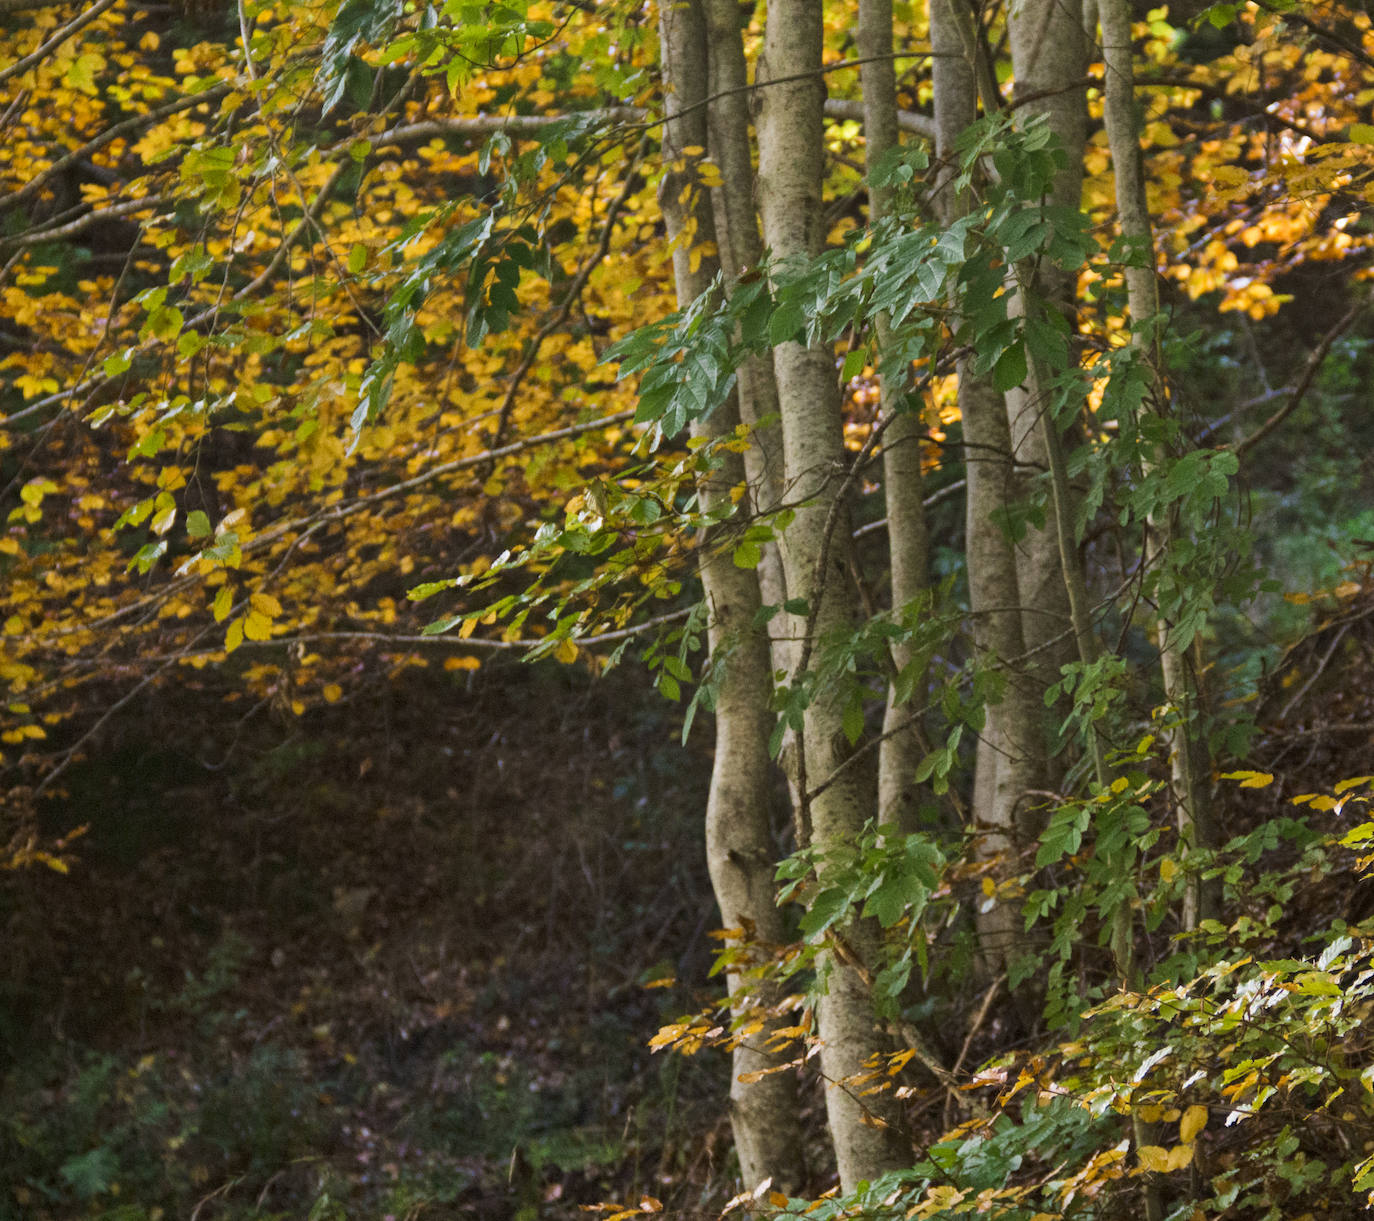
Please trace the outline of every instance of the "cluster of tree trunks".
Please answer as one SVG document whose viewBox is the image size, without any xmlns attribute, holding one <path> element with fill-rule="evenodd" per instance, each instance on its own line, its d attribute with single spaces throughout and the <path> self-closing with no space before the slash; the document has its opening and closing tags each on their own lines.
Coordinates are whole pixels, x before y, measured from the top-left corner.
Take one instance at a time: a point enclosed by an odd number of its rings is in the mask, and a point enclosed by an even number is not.
<svg viewBox="0 0 1374 1221">
<path fill-rule="evenodd" d="M 853 484 L 834 354 L 791 341 L 744 365 L 729 406 L 696 427 L 708 438 L 748 425 L 753 444 L 703 477 L 702 496 L 708 506 L 743 485 L 757 514 L 786 502 L 795 515 L 756 569 L 741 568 L 708 536 L 701 545 L 701 576 L 711 617 L 710 643 L 718 687 L 716 752 L 707 823 L 710 870 L 725 926 L 742 946 L 769 946 L 783 939 L 773 881 L 777 852 L 769 816 L 775 790 L 768 753 L 776 675 L 796 683 L 813 660 L 816 641 L 846 630 L 859 614 L 846 501 Z M 1024 384 L 1004 394 L 965 360 L 957 369 L 967 475 L 967 572 L 977 663 L 1004 672 L 1000 699 L 987 710 L 968 816 L 980 853 L 1008 872 L 1036 834 L 1037 798 L 1059 780 L 1041 694 L 1066 662 L 1097 657 L 1059 429 L 1033 366 Z M 819 0 L 775 0 L 750 85 L 739 7 L 730 0 L 672 0 L 659 13 L 667 112 L 661 204 L 672 239 L 678 297 L 684 305 L 720 282 L 728 288 L 767 251 L 778 265 L 817 254 L 824 244 L 822 10 Z M 1009 28 L 1019 123 L 1041 115 L 1066 155 L 1053 191 L 1057 202 L 1077 207 L 1087 126 L 1085 78 L 1094 46 L 1102 46 L 1107 68 L 1108 120 L 1123 235 L 1150 250 L 1133 95 L 1128 7 L 1123 0 L 1101 0 L 1089 13 L 1079 0 L 1026 0 L 1014 7 Z M 837 702 L 821 691 L 806 708 L 804 727 L 783 753 L 797 828 L 818 849 L 854 839 L 869 820 L 914 831 L 922 795 L 915 778 L 926 747 L 917 717 L 890 693 L 876 767 L 844 767 L 849 751 Z M 851 1084 L 894 1047 L 868 993 L 875 932 L 860 922 L 845 929 L 817 1009 L 828 1121 L 841 1183 L 846 1188 L 911 1161 L 897 1103 Z M 939 221 L 952 224 L 971 204 L 955 183 L 956 140 L 981 112 L 1001 105 L 978 21 L 966 0 L 929 0 L 935 166 L 926 199 Z M 731 1088 L 733 1125 L 745 1185 L 798 1190 L 804 1180 L 795 1074 L 779 1068 L 765 1029 L 736 1048 Z M 893 608 L 917 605 L 927 589 L 929 545 L 921 482 L 922 419 L 900 385 L 882 385 L 879 413 Z M 892 0 L 861 0 L 857 27 L 867 164 L 871 172 L 899 137 Z M 1159 623 L 1164 691 L 1179 714 L 1171 753 L 1177 814 L 1186 843 L 1208 842 L 1204 757 L 1189 724 L 1196 701 L 1188 662 Z M 1022 935 L 1019 909 L 998 901 L 979 917 L 983 961 L 992 977 L 1005 970 Z M 1073 312 L 1073 286 L 1062 273 L 1012 266 L 1008 291 L 1026 307 Z M 1028 496 L 1032 478 L 1047 484 L 1044 524 L 1014 543 L 1001 525 L 1007 506 Z M 1131 271 L 1129 310 L 1146 345 L 1158 308 L 1152 258 Z M 728 975 L 741 1018 L 770 999 L 745 985 L 743 966 Z M 779 614 L 765 630 L 757 611 L 790 598 L 805 603 L 805 614 Z M 870 220 L 889 214 L 888 193 L 869 186 Z M 890 658 L 893 675 L 912 663 L 910 649 L 899 646 Z M 1194 924 L 1207 899 L 1194 892 L 1185 919 Z M 698 170 L 704 157 L 720 170 L 709 187 Z M 1167 546 L 1170 524 L 1154 522 L 1155 546 Z M 887 320 L 873 321 L 881 346 Z M 1096 775 L 1108 779 L 1099 749 Z"/>
</svg>

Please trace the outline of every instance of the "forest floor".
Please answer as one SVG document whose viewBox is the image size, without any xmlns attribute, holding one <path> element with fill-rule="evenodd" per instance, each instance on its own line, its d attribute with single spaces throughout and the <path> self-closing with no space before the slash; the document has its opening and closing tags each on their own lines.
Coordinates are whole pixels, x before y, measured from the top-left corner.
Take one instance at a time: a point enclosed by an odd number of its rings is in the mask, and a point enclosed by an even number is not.
<svg viewBox="0 0 1374 1221">
<path fill-rule="evenodd" d="M 68 797 L 51 811 L 54 828 L 90 823 L 69 876 L 38 869 L 0 879 L 0 1068 L 0 1218 L 431 1217 L 572 1217 L 582 1204 L 649 1193 L 709 1211 L 727 1198 L 724 1061 L 650 1055 L 645 1045 L 662 1022 L 717 991 L 708 981 L 715 918 L 699 828 L 710 764 L 702 735 L 684 749 L 673 710 L 628 668 L 594 683 L 571 669 L 512 667 L 470 676 L 414 672 L 302 717 L 234 713 L 205 693 L 158 697 L 67 776 Z"/>
<path fill-rule="evenodd" d="M 512 666 L 458 673 L 406 670 L 299 717 L 225 703 L 222 691 L 185 689 L 154 696 L 93 747 L 49 812 L 54 832 L 88 823 L 69 875 L 36 868 L 0 878 L 0 1221 L 231 1219 L 573 1218 L 585 1204 L 653 1195 L 675 1216 L 716 1215 L 734 1190 L 725 1095 L 726 1065 L 719 1055 L 652 1056 L 645 1045 L 662 1023 L 719 996 L 710 972 L 715 918 L 700 828 L 709 771 L 709 733 L 680 745 L 678 715 L 632 666 L 593 682 L 575 668 Z M 1292 793 L 1368 767 L 1374 681 L 1374 589 L 1322 610 L 1319 628 L 1287 654 L 1268 682 L 1252 764 L 1282 773 L 1286 783 L 1221 813 L 1234 833 Z M 820 1117 L 813 1097 L 808 1121 L 820 1144 Z M 1315 905 L 1349 899 L 1314 892 Z"/>
</svg>

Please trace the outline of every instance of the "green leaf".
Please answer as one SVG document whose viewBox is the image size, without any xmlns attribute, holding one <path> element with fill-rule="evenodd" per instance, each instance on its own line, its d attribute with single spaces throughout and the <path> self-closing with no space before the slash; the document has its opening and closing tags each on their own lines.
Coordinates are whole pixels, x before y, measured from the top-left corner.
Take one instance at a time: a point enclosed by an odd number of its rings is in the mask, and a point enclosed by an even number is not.
<svg viewBox="0 0 1374 1221">
<path fill-rule="evenodd" d="M 69 1159 L 60 1166 L 59 1173 L 80 1199 L 90 1199 L 108 1191 L 118 1177 L 119 1169 L 114 1153 L 108 1148 L 101 1146 L 86 1153 Z"/>
<path fill-rule="evenodd" d="M 844 383 L 848 383 L 861 374 L 866 366 L 868 354 L 864 348 L 855 348 L 846 354 L 841 379 Z"/>
<path fill-rule="evenodd" d="M 864 731 L 865 725 L 864 711 L 861 700 L 854 698 L 846 705 L 842 717 L 842 729 L 851 746 L 857 743 Z"/>
<path fill-rule="evenodd" d="M 406 595 L 409 600 L 416 601 L 424 600 L 444 590 L 455 587 L 457 581 L 451 578 L 432 582 L 423 583 L 408 590 Z"/>
<path fill-rule="evenodd" d="M 999 392 L 1005 392 L 1024 384 L 1028 374 L 1027 362 L 1024 347 L 1021 341 L 1017 341 L 1002 352 L 992 370 L 992 378 L 994 386 Z"/>
<path fill-rule="evenodd" d="M 140 332 L 144 337 L 150 337 L 162 340 L 171 340 L 180 334 L 184 320 L 181 311 L 175 307 L 161 306 L 150 313 Z"/>
<path fill-rule="evenodd" d="M 188 515 L 186 525 L 188 536 L 194 539 L 206 537 L 212 535 L 212 526 L 206 513 L 201 510 L 194 510 Z"/>
<path fill-rule="evenodd" d="M 736 547 L 731 558 L 735 566 L 742 569 L 756 569 L 762 558 L 762 550 L 757 543 L 746 540 Z"/>
<path fill-rule="evenodd" d="M 131 366 L 134 349 L 130 347 L 106 357 L 103 363 L 103 370 L 106 376 L 115 376 L 128 370 Z"/>
</svg>

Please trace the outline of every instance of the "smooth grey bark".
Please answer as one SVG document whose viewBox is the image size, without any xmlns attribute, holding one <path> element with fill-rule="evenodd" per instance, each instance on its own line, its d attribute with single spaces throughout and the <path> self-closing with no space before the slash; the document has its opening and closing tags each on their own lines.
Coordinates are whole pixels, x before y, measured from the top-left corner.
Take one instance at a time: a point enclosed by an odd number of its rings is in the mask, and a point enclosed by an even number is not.
<svg viewBox="0 0 1374 1221">
<path fill-rule="evenodd" d="M 922 596 L 928 589 L 928 533 L 922 494 L 922 421 L 918 412 L 900 409 L 901 388 L 883 379 L 880 390 L 880 411 L 883 418 L 893 417 L 884 434 L 882 451 L 885 504 L 888 523 L 892 605 L 895 613 Z M 856 42 L 860 59 L 866 170 L 871 176 L 884 156 L 899 144 L 893 42 L 893 0 L 860 0 Z M 920 788 L 914 777 L 925 752 L 919 727 L 911 721 L 911 707 L 897 702 L 895 681 L 889 684 L 878 763 L 878 810 L 880 821 L 912 833 L 918 826 Z M 876 223 L 890 213 L 890 190 L 869 185 L 869 223 Z M 899 643 L 890 650 L 894 671 L 900 672 L 912 663 L 913 650 Z M 880 349 L 887 343 L 888 321 L 882 314 L 873 321 Z M 924 676 L 914 684 L 915 706 L 924 701 Z"/>
<path fill-rule="evenodd" d="M 847 562 L 850 540 L 847 514 L 839 502 L 848 463 L 843 443 L 841 405 L 833 353 L 790 341 L 774 350 L 774 365 L 781 407 L 787 499 L 799 506 L 781 544 L 789 593 L 811 604 L 810 617 L 789 617 L 795 630 L 813 629 L 812 644 L 845 635 L 852 624 Z M 765 241 L 780 261 L 816 254 L 823 240 L 822 19 L 821 0 L 774 0 L 769 9 L 761 74 L 770 83 L 759 91 L 759 198 Z M 887 1093 L 863 1097 L 852 1083 L 888 1049 L 861 973 L 843 956 L 827 951 L 828 987 L 817 1006 L 828 1121 L 843 1189 L 909 1162 L 909 1148 L 897 1129 L 898 1106 Z M 839 703 L 831 692 L 818 689 L 805 713 L 797 772 L 800 788 L 834 778 L 809 805 L 812 844 L 820 848 L 853 839 L 872 812 L 875 793 L 861 766 L 835 772 L 849 756 Z M 872 930 L 858 923 L 843 930 L 846 941 L 861 961 L 873 962 Z"/>
<path fill-rule="evenodd" d="M 703 0 L 709 45 L 708 84 L 710 101 L 707 112 L 710 155 L 720 172 L 721 184 L 712 190 L 720 262 L 727 286 L 732 286 L 743 272 L 759 265 L 765 252 L 759 230 L 751 140 L 747 67 L 742 35 L 742 12 L 737 0 Z M 751 434 L 751 445 L 744 458 L 753 510 L 767 514 L 781 503 L 783 491 L 783 453 L 777 389 L 771 360 L 765 356 L 749 356 L 738 371 L 740 415 Z M 787 597 L 779 548 L 771 544 L 764 546 L 758 572 L 764 604 L 780 605 Z M 774 668 L 789 669 L 792 652 L 781 639 L 774 647 Z"/>
<path fill-rule="evenodd" d="M 1001 698 L 987 708 L 987 722 L 976 760 L 973 818 L 983 857 L 1001 858 L 1014 870 L 1014 855 L 1031 831 L 1028 791 L 1043 787 L 1043 738 L 1039 709 L 1025 675 L 1018 670 L 1025 648 L 1015 554 L 995 515 L 1017 494 L 1010 458 L 1010 435 L 1005 401 L 988 378 L 974 375 L 966 365 L 960 368 L 958 394 L 966 445 L 967 493 L 966 556 L 976 657 L 981 666 L 1004 671 L 1005 683 Z M 950 179 L 956 138 L 977 116 L 978 53 L 970 11 L 961 0 L 929 0 L 938 155 L 946 168 L 934 195 L 938 215 L 947 225 L 966 213 L 970 201 L 956 194 Z M 994 970 L 1006 966 L 1022 932 L 1019 914 L 1013 905 L 1000 901 L 980 915 L 979 928 L 985 956 Z"/>
<path fill-rule="evenodd" d="M 771 660 L 766 635 L 756 622 L 761 597 L 755 572 L 735 566 L 729 550 L 708 532 L 699 542 L 699 569 L 709 612 L 710 665 L 717 681 L 716 748 L 706 815 L 707 865 L 725 929 L 747 929 L 753 940 L 765 946 L 783 944 L 786 935 L 773 883 L 774 855 L 769 823 L 772 769 L 767 746 L 773 723 Z M 660 8 L 660 30 L 667 117 L 663 145 L 665 172 L 659 195 L 670 238 L 675 241 L 674 272 L 679 303 L 684 306 L 709 288 L 718 269 L 713 256 L 704 253 L 693 271 L 691 244 L 708 251 L 716 236 L 709 195 L 699 181 L 697 159 L 683 150 L 706 145 L 706 27 L 699 0 L 677 0 Z M 734 1049 L 730 1092 L 732 1125 L 745 1188 L 751 1190 L 766 1179 L 789 1195 L 801 1190 L 805 1177 L 795 1074 L 787 1071 L 771 1073 L 747 1084 L 741 1076 L 779 1066 L 779 1057 L 763 1049 L 770 1032 L 767 1026 Z M 740 456 L 724 452 L 720 465 L 698 481 L 705 510 L 729 503 L 730 491 L 745 480 Z M 733 432 L 738 414 L 733 402 L 692 427 L 695 435 L 709 438 Z M 734 1014 L 742 1019 L 752 1013 L 740 970 L 730 970 L 726 976 Z M 751 998 L 765 1005 L 777 997 L 767 994 Z"/>
<path fill-rule="evenodd" d="M 1009 12 L 1009 39 L 1019 123 L 1041 115 L 1058 138 L 1066 160 L 1053 185 L 1052 200 L 1058 205 L 1076 209 L 1080 206 L 1087 121 L 1086 90 L 1081 83 L 1089 63 L 1089 44 L 1083 24 L 1082 0 L 1018 0 Z M 1060 667 L 1074 656 L 1074 643 L 1068 633 L 1071 611 L 1069 592 L 1075 574 L 1065 571 L 1056 518 L 1059 509 L 1051 495 L 1043 528 L 1029 527 L 1016 552 L 1024 608 L 1024 635 L 1038 679 L 1044 687 L 1058 679 Z M 1048 473 L 1051 463 L 1049 431 L 1056 426 L 1045 407 L 1040 380 L 1033 373 L 1027 385 L 1010 391 L 1006 397 L 1013 455 L 1031 472 Z M 1071 314 L 1074 287 L 1070 273 L 1049 265 L 1030 269 L 1021 288 L 1064 313 Z M 1081 567 L 1076 548 L 1071 552 L 1070 567 Z"/>
<path fill-rule="evenodd" d="M 1119 223 L 1123 237 L 1146 255 L 1125 271 L 1128 309 L 1133 326 L 1132 341 L 1145 350 L 1154 370 L 1154 401 L 1163 405 L 1167 400 L 1162 380 L 1162 352 L 1141 329 L 1160 313 L 1155 265 L 1153 227 L 1148 208 L 1136 110 L 1130 9 L 1122 0 L 1099 0 L 1105 72 L 1105 122 L 1114 172 Z M 1197 692 L 1188 660 L 1173 637 L 1172 626 L 1161 618 L 1157 628 L 1164 693 L 1180 718 L 1180 726 L 1169 735 L 1171 778 L 1177 822 L 1184 851 L 1215 845 L 1215 837 L 1208 786 L 1210 767 L 1207 744 L 1198 727 Z M 1192 873 L 1184 898 L 1182 922 L 1185 929 L 1195 929 L 1199 920 L 1212 915 L 1216 900 L 1215 889 Z M 1146 551 L 1167 555 L 1175 534 L 1172 520 L 1151 517 L 1146 536 Z"/>
</svg>

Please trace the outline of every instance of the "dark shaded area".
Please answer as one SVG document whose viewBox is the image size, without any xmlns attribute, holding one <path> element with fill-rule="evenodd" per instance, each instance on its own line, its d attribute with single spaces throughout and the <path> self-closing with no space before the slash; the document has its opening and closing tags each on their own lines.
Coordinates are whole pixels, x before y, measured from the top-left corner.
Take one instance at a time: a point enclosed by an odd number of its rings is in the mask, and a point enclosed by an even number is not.
<svg viewBox="0 0 1374 1221">
<path fill-rule="evenodd" d="M 709 760 L 680 746 L 675 712 L 634 673 L 618 671 L 596 683 L 574 668 L 511 666 L 454 675 L 413 670 L 299 718 L 261 713 L 242 721 L 214 692 L 165 692 L 147 700 L 68 775 L 66 796 L 44 812 L 54 830 L 89 823 L 70 876 L 38 868 L 0 877 L 0 1048 L 0 1217 L 224 1217 L 577 1216 L 577 1205 L 639 1191 L 699 1196 L 724 1149 L 721 1062 L 650 1056 L 645 1044 L 664 1018 L 694 1003 L 686 984 L 705 985 L 714 919 L 699 827 Z M 646 980 L 674 973 L 684 985 L 647 991 Z"/>
</svg>

